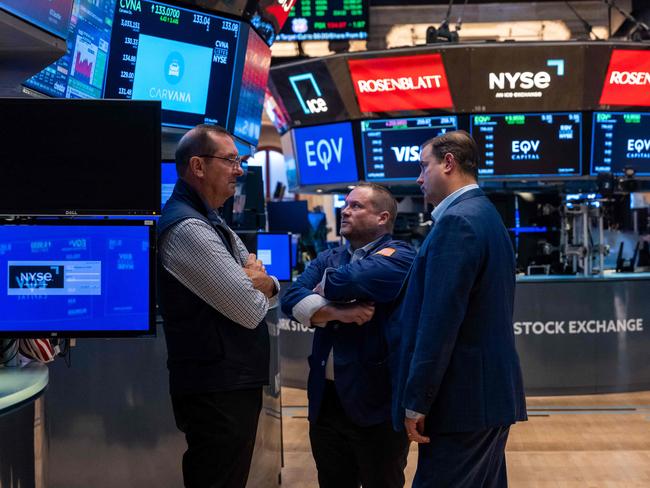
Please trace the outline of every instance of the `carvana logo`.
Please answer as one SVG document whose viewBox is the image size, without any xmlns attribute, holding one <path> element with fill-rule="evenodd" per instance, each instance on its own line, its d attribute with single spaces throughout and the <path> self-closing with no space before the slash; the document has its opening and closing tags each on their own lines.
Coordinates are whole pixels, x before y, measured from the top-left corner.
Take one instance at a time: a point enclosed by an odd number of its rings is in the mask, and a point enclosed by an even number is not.
<svg viewBox="0 0 650 488">
<path fill-rule="evenodd" d="M 178 52 L 171 52 L 167 57 L 164 68 L 165 73 L 165 77 L 168 83 L 174 85 L 178 84 L 181 80 L 184 74 L 185 69 L 185 65 L 183 56 Z"/>
</svg>

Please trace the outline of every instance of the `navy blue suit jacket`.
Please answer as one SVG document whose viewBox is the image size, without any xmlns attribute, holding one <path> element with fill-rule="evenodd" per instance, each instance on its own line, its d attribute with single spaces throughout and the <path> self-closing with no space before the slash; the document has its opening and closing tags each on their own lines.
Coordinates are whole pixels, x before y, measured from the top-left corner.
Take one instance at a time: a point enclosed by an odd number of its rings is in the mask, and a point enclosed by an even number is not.
<svg viewBox="0 0 650 488">
<path fill-rule="evenodd" d="M 507 425 L 527 418 L 520 365 L 515 346 L 512 320 L 515 282 L 515 259 L 510 238 L 497 211 L 480 189 L 474 189 L 463 194 L 452 203 L 435 224 L 419 252 L 399 299 L 398 307 L 388 323 L 392 331 L 391 358 L 395 370 L 393 421 L 396 428 L 403 428 L 404 408 L 427 414 L 425 428 L 427 432 L 467 432 Z"/>
<path fill-rule="evenodd" d="M 328 272 L 324 290 L 325 299 L 337 302 L 346 302 L 354 299 L 375 302 L 375 314 L 369 322 L 361 326 L 353 324 L 328 323 L 326 327 L 316 327 L 311 355 L 309 359 L 310 370 L 308 384 L 309 410 L 309 421 L 317 421 L 325 385 L 325 367 L 330 351 L 334 346 L 334 365 L 335 385 L 342 405 L 349 419 L 361 426 L 375 425 L 390 419 L 391 405 L 390 373 L 388 367 L 388 347 L 384 328 L 388 315 L 388 302 L 395 300 L 415 255 L 413 249 L 406 243 L 392 239 L 390 235 L 386 235 L 369 251 L 364 259 L 350 263 L 350 255 L 345 245 L 322 252 L 290 287 L 282 298 L 282 308 L 285 314 L 292 316 L 293 307 L 308 295 L 313 294 L 313 290 L 320 281 L 327 267 L 337 268 Z M 396 251 L 389 256 L 376 253 L 384 248 L 391 248 Z"/>
</svg>

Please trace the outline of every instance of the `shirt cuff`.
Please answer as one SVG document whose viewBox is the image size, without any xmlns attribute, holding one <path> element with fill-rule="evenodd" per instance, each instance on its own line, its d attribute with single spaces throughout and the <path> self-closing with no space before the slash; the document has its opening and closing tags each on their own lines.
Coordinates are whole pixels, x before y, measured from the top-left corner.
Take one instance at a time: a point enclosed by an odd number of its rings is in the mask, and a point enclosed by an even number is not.
<svg viewBox="0 0 650 488">
<path fill-rule="evenodd" d="M 297 303 L 292 310 L 292 315 L 302 324 L 308 326 L 323 326 L 327 324 L 312 324 L 311 317 L 320 309 L 324 306 L 330 303 L 328 300 L 317 294 L 310 294 Z"/>
<path fill-rule="evenodd" d="M 417 420 L 426 416 L 426 415 L 409 409 L 405 409 L 405 416 L 410 419 Z"/>
<path fill-rule="evenodd" d="M 270 276 L 274 283 L 275 288 L 275 292 L 269 299 L 269 308 L 271 308 L 277 306 L 277 304 L 279 296 L 280 288 L 280 284 L 277 278 L 276 277 L 271 275 L 272 276 Z"/>
</svg>

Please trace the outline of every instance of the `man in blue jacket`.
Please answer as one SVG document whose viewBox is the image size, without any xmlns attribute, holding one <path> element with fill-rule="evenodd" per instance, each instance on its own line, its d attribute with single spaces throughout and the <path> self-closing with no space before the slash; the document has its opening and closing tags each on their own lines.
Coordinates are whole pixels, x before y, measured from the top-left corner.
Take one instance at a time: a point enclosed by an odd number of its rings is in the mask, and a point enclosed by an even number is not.
<svg viewBox="0 0 650 488">
<path fill-rule="evenodd" d="M 433 228 L 421 247 L 390 322 L 393 337 L 400 337 L 391 346 L 396 365 L 393 419 L 396 427 L 405 426 L 410 439 L 419 443 L 418 465 L 413 486 L 417 488 L 428 487 L 473 488 L 508 486 L 504 452 L 510 425 L 527 418 L 520 365 L 514 342 L 512 321 L 515 281 L 515 260 L 510 238 L 497 211 L 477 185 L 478 149 L 470 135 L 463 131 L 454 131 L 425 142 L 421 151 L 421 172 L 417 181 L 427 200 L 435 206 L 432 216 Z"/>
<path fill-rule="evenodd" d="M 346 204 L 341 214 L 341 233 L 349 244 L 320 253 L 282 298 L 283 311 L 305 325 L 316 326 L 312 354 L 309 359 L 310 370 L 308 383 L 310 439 L 321 488 L 357 488 L 361 482 L 364 488 L 390 488 L 403 486 L 408 444 L 405 433 L 392 430 L 390 419 L 390 376 L 388 368 L 388 349 L 384 327 L 388 312 L 388 303 L 396 297 L 416 253 L 407 244 L 392 239 L 391 234 L 396 214 L 396 202 L 388 190 L 379 185 L 364 183 L 352 190 L 346 198 Z"/>
</svg>

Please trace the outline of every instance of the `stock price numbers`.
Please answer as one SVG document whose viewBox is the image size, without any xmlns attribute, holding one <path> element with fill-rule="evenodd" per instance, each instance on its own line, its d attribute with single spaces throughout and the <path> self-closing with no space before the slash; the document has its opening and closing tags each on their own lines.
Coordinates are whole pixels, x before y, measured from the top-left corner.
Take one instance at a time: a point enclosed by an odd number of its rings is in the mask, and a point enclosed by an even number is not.
<svg viewBox="0 0 650 488">
<path fill-rule="evenodd" d="M 155 15 L 159 16 L 160 21 L 166 23 L 179 25 L 180 10 L 167 6 L 151 4 L 151 12 Z"/>
<path fill-rule="evenodd" d="M 209 16 L 198 14 L 193 14 L 193 23 L 196 24 L 205 26 L 206 30 L 206 32 L 209 32 L 210 24 L 210 20 L 211 20 Z"/>
</svg>

